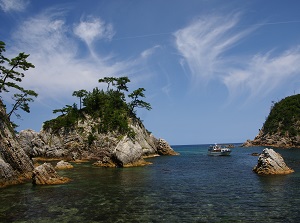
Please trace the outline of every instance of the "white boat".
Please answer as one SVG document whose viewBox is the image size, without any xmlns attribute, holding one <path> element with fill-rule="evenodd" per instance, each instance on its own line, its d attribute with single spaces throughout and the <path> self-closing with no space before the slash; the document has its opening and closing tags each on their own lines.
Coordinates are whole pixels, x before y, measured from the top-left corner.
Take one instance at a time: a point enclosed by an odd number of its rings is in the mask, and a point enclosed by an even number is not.
<svg viewBox="0 0 300 223">
<path fill-rule="evenodd" d="M 222 147 L 219 145 L 215 144 L 214 146 L 210 146 L 210 148 L 208 150 L 208 155 L 215 156 L 226 156 L 230 155 L 231 151 L 231 149 L 223 147 Z"/>
</svg>

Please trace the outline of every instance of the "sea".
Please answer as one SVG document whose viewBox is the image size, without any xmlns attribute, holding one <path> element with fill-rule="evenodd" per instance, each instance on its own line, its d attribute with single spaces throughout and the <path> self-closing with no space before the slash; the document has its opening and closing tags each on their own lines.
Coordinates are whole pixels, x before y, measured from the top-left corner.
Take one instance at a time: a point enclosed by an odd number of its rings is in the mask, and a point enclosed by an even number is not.
<svg viewBox="0 0 300 223">
<path fill-rule="evenodd" d="M 256 153 L 261 153 L 264 147 L 257 147 L 245 148 L 236 143 L 230 156 L 221 156 L 215 157 L 207 155 L 208 145 L 178 145 L 172 147 L 175 151 L 180 152 L 180 156 L 163 156 L 147 159 L 153 164 L 143 167 L 121 168 L 106 168 L 93 166 L 89 163 L 73 163 L 74 169 L 58 171 L 60 175 L 72 178 L 71 182 L 63 185 L 41 186 L 32 185 L 30 182 L 0 189 L 0 222 L 112 222 L 117 223 L 126 222 L 173 222 L 289 222 L 300 222 L 300 149 L 273 149 L 280 153 L 289 167 L 296 171 L 290 175 L 267 176 L 259 176 L 251 170 L 257 163 L 258 157 L 251 154 Z"/>
</svg>

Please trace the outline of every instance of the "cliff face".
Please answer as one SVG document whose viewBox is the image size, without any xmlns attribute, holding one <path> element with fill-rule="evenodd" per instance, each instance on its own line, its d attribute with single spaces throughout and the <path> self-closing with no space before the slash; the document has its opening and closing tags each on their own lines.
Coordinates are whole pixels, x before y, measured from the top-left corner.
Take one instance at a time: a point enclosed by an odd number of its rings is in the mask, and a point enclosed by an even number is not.
<svg viewBox="0 0 300 223">
<path fill-rule="evenodd" d="M 6 112 L 1 100 L 0 101 L 0 187 L 12 184 L 16 184 L 21 182 L 22 180 L 27 178 L 31 178 L 31 173 L 33 169 L 33 165 L 31 161 L 19 144 L 16 137 L 14 132 L 7 117 Z"/>
<path fill-rule="evenodd" d="M 153 135 L 148 132 L 140 121 L 131 121 L 130 126 L 136 135 L 133 137 L 124 136 L 117 133 L 111 133 L 103 134 L 93 130 L 93 126 L 97 125 L 97 121 L 93 120 L 89 117 L 85 117 L 83 120 L 79 121 L 75 127 L 67 129 L 62 128 L 58 131 L 54 132 L 51 129 L 43 130 L 36 132 L 32 130 L 27 130 L 21 131 L 17 138 L 27 154 L 31 157 L 56 158 L 67 160 L 93 160 L 97 161 L 97 165 L 125 167 L 145 164 L 143 157 L 159 154 L 160 155 L 174 155 L 176 154 L 166 142 L 162 144 L 162 140 L 156 139 Z"/>
<path fill-rule="evenodd" d="M 253 139 L 255 140 L 247 140 L 243 145 L 244 147 L 259 146 L 268 146 L 284 148 L 290 148 L 294 147 L 296 148 L 300 148 L 300 135 L 294 136 L 284 135 L 284 136 L 278 133 L 272 133 L 274 134 L 269 133 L 265 133 L 264 130 L 260 130 L 259 134 Z"/>
<path fill-rule="evenodd" d="M 252 146 L 269 146 L 286 148 L 295 147 L 300 147 L 300 94 L 297 95 L 289 96 L 278 102 L 274 103 L 268 116 L 262 128 L 254 139 L 255 140 L 248 140 L 244 144 L 245 147 Z"/>
</svg>

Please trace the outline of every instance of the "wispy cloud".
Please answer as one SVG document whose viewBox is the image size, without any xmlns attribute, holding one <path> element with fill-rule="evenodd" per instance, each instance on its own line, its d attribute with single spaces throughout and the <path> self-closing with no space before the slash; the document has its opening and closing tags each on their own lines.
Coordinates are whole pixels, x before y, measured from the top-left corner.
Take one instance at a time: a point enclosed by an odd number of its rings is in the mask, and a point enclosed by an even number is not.
<svg viewBox="0 0 300 223">
<path fill-rule="evenodd" d="M 278 55 L 274 55 L 271 51 L 263 55 L 259 54 L 255 55 L 250 58 L 248 63 L 242 68 L 234 68 L 233 66 L 231 71 L 228 71 L 228 75 L 224 76 L 223 82 L 228 87 L 231 97 L 235 97 L 239 94 L 237 93 L 245 90 L 250 92 L 249 98 L 260 96 L 265 96 L 281 86 L 287 86 L 286 83 L 295 81 L 299 77 L 300 65 L 300 47 L 295 47 L 294 49 L 285 51 Z"/>
<path fill-rule="evenodd" d="M 235 27 L 239 21 L 239 15 L 236 14 L 231 16 L 208 16 L 204 18 L 199 18 L 185 28 L 181 29 L 174 33 L 176 47 L 184 59 L 190 71 L 192 78 L 191 82 L 196 84 L 205 83 L 216 76 L 223 68 L 226 61 L 223 56 L 226 51 L 234 46 L 253 29 L 249 29 L 238 32 L 234 32 Z"/>
<path fill-rule="evenodd" d="M 300 47 L 295 47 L 291 50 L 275 54 L 272 50 L 264 54 L 259 52 L 255 55 L 245 55 L 237 50 L 235 55 L 227 53 L 234 47 L 238 47 L 238 43 L 257 29 L 264 26 L 264 23 L 247 27 L 238 25 L 242 17 L 238 14 L 227 16 L 207 16 L 196 20 L 185 28 L 181 29 L 174 33 L 176 47 L 182 57 L 180 63 L 183 68 L 191 77 L 191 83 L 195 86 L 199 86 L 199 84 L 205 84 L 212 80 L 216 80 L 222 83 L 227 87 L 231 97 L 232 98 L 247 94 L 250 99 L 256 96 L 264 97 L 283 84 L 293 80 L 300 69 Z M 270 23 L 265 24 L 270 26 Z"/>
<path fill-rule="evenodd" d="M 145 50 L 141 53 L 141 57 L 146 59 L 147 58 L 154 54 L 156 50 L 160 48 L 162 46 L 156 45 L 153 47 Z"/>
<path fill-rule="evenodd" d="M 14 11 L 21 11 L 25 10 L 27 6 L 29 3 L 29 1 L 27 0 L 0 0 L 0 5 L 1 9 L 5 12 Z"/>
</svg>

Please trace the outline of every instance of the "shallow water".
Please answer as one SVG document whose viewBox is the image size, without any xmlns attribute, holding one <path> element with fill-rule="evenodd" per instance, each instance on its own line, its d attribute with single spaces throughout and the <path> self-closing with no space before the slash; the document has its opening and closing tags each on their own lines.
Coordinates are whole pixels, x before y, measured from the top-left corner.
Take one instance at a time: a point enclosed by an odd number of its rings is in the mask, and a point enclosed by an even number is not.
<svg viewBox="0 0 300 223">
<path fill-rule="evenodd" d="M 187 146 L 173 146 L 173 149 L 181 154 L 180 156 L 165 156 L 148 159 L 154 164 L 145 167 L 127 168 L 108 168 L 94 167 L 89 163 L 75 164 L 75 169 L 59 171 L 60 175 L 69 177 L 73 180 L 66 185 L 44 186 L 34 186 L 29 183 L 0 189 L 0 222 L 7 222 L 298 222 L 300 215 L 298 210 L 300 205 L 300 149 L 292 149 L 286 150 L 276 149 L 283 157 L 289 167 L 293 168 L 297 172 L 284 176 L 259 176 L 252 172 L 252 168 L 257 164 L 257 157 L 251 156 L 253 152 L 261 152 L 264 147 L 243 148 L 235 147 L 229 157 L 215 157 L 207 156 L 207 145 L 191 145 Z"/>
</svg>

